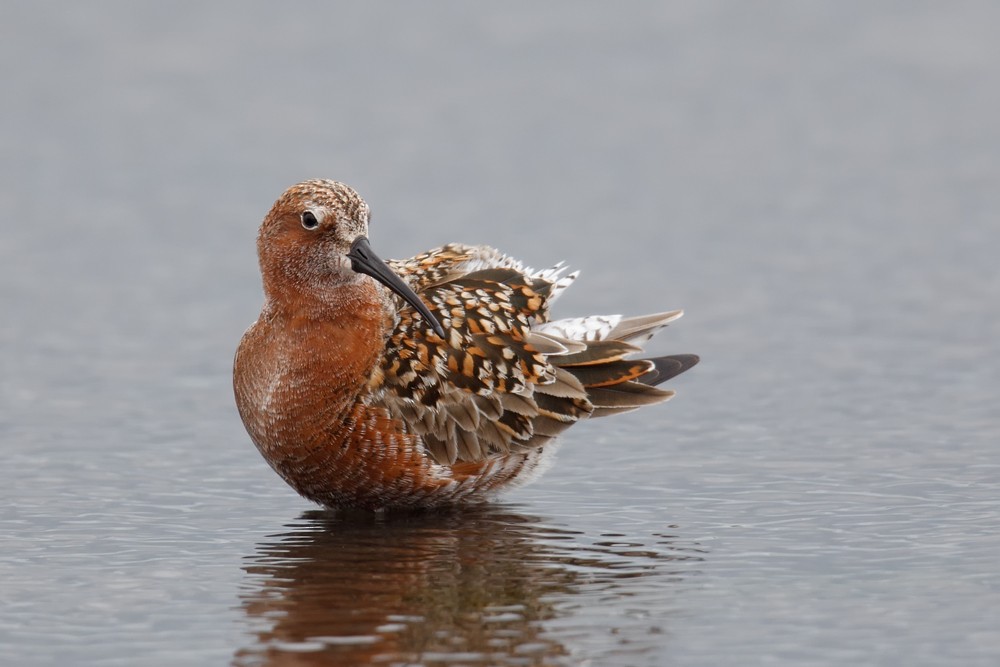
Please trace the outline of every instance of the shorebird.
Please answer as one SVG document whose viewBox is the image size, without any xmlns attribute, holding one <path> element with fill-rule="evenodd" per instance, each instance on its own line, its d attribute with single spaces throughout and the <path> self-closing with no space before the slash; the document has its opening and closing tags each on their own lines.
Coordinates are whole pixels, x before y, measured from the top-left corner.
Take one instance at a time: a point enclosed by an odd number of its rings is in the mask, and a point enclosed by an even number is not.
<svg viewBox="0 0 1000 667">
<path fill-rule="evenodd" d="M 696 355 L 631 358 L 654 333 L 683 314 L 678 310 L 637 317 L 594 316 L 549 320 L 550 305 L 577 277 L 561 264 L 538 272 L 490 247 L 449 244 L 405 260 L 382 261 L 368 242 L 369 206 L 350 186 L 330 180 L 308 180 L 289 188 L 274 204 L 260 226 L 257 245 L 265 299 L 260 317 L 243 335 L 234 360 L 234 388 L 238 410 L 251 439 L 272 468 L 303 497 L 328 507 L 373 510 L 428 507 L 481 500 L 536 477 L 550 460 L 556 436 L 579 420 L 624 412 L 670 399 L 674 393 L 656 386 L 697 364 Z"/>
</svg>

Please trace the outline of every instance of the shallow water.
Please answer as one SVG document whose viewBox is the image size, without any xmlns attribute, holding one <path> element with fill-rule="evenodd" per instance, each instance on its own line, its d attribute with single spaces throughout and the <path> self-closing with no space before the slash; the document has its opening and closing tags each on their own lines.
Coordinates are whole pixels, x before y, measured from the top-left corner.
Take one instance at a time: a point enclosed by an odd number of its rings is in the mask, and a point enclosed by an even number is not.
<svg viewBox="0 0 1000 667">
<path fill-rule="evenodd" d="M 0 470 L 0 646 L 5 663 L 24 665 L 386 664 L 637 665 L 994 665 L 1000 657 L 1000 410 L 1000 278 L 995 255 L 1000 243 L 1000 48 L 992 33 L 1000 14 L 991 4 L 816 6 L 788 2 L 761 9 L 709 3 L 623 8 L 523 4 L 488 10 L 457 3 L 420 7 L 250 6 L 16 5 L 0 21 L 4 98 L 0 169 L 1 429 L 5 465 Z M 668 405 L 572 428 L 547 476 L 492 506 L 432 515 L 348 518 L 317 510 L 287 489 L 254 451 L 233 409 L 230 384 L 231 353 L 261 303 L 253 249 L 256 224 L 284 186 L 315 175 L 355 184 L 373 207 L 372 245 L 382 256 L 405 256 L 451 240 L 491 243 L 538 267 L 564 258 L 584 275 L 560 300 L 558 315 L 686 308 L 688 315 L 654 340 L 654 352 L 699 352 L 703 364 L 671 383 L 679 395 Z"/>
</svg>

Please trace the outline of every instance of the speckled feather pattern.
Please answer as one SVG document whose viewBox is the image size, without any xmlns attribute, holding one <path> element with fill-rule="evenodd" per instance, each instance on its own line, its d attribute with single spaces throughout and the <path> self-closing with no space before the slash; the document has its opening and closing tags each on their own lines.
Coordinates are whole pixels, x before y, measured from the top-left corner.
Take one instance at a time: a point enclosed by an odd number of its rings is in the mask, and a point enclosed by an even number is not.
<svg viewBox="0 0 1000 667">
<path fill-rule="evenodd" d="M 355 239 L 368 233 L 369 207 L 350 187 L 331 181 L 307 181 L 288 190 L 275 204 L 262 225 L 258 243 L 265 293 L 265 308 L 241 341 L 234 367 L 234 387 L 241 416 L 258 449 L 277 472 L 303 496 L 327 506 L 371 509 L 421 507 L 480 500 L 532 478 L 551 462 L 556 436 L 577 421 L 668 400 L 674 393 L 653 386 L 697 363 L 693 354 L 635 360 L 640 344 L 681 314 L 677 311 L 642 317 L 598 316 L 550 321 L 550 305 L 576 278 L 560 265 L 538 272 L 489 247 L 449 244 L 409 259 L 386 262 L 440 321 L 444 337 L 396 291 L 352 270 L 347 255 Z M 321 223 L 315 230 L 303 229 L 303 213 L 308 210 Z"/>
</svg>

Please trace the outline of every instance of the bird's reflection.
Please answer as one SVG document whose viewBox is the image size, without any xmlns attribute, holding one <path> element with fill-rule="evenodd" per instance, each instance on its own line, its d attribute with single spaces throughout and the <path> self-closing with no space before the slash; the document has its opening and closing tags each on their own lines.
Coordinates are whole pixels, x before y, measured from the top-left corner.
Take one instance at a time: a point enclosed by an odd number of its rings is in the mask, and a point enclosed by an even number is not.
<svg viewBox="0 0 1000 667">
<path fill-rule="evenodd" d="M 635 579 L 655 577 L 660 590 L 692 572 L 703 552 L 696 545 L 680 546 L 674 536 L 659 533 L 639 542 L 622 535 L 588 536 L 497 505 L 451 512 L 387 518 L 343 516 L 323 511 L 307 512 L 285 532 L 260 545 L 245 567 L 247 579 L 241 598 L 252 640 L 235 654 L 235 665 L 489 664 L 545 665 L 571 663 L 573 634 L 587 634 L 586 621 L 568 631 L 553 631 L 547 624 L 579 614 L 575 610 L 599 605 L 604 598 L 649 590 L 650 581 L 637 588 Z"/>
</svg>

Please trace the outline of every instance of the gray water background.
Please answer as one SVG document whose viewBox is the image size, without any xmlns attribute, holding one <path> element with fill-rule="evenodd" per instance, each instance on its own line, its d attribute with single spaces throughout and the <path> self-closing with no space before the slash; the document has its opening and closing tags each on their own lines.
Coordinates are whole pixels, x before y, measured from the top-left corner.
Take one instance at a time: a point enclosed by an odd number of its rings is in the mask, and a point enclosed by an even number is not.
<svg viewBox="0 0 1000 667">
<path fill-rule="evenodd" d="M 402 664 L 779 665 L 995 665 L 1000 658 L 1000 260 L 1000 7 L 990 2 L 788 2 L 752 3 L 192 3 L 6 3 L 0 13 L 0 345 L 0 656 L 10 665 Z M 584 273 L 558 304 L 558 315 L 687 309 L 687 316 L 655 339 L 653 351 L 701 353 L 703 364 L 670 384 L 679 395 L 668 405 L 578 426 L 566 434 L 556 466 L 540 481 L 485 509 L 395 520 L 351 520 L 317 511 L 286 488 L 251 446 L 232 404 L 231 353 L 261 304 L 253 238 L 262 215 L 285 187 L 307 177 L 332 177 L 353 184 L 373 206 L 372 246 L 383 256 L 406 256 L 451 240 L 495 245 L 538 267 L 564 259 Z"/>
</svg>

